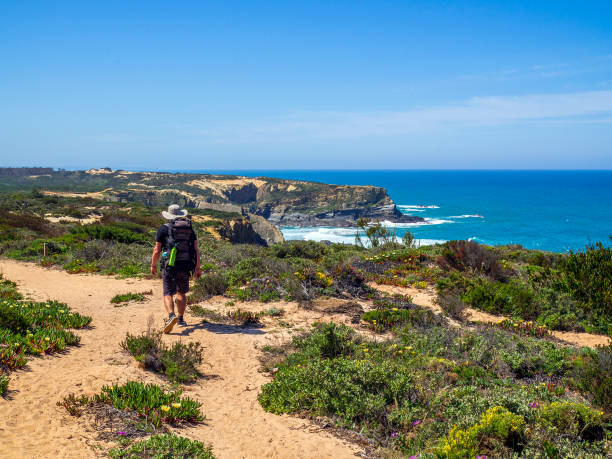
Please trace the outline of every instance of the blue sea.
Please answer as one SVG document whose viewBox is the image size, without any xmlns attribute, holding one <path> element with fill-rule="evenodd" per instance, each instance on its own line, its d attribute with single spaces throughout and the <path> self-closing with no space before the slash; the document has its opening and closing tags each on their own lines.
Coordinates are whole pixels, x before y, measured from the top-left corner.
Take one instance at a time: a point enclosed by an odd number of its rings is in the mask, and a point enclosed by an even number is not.
<svg viewBox="0 0 612 459">
<path fill-rule="evenodd" d="M 251 176 L 264 176 L 313 181 L 335 184 L 383 186 L 403 213 L 424 217 L 427 222 L 420 224 L 398 224 L 395 228 L 400 239 L 406 230 L 412 232 L 422 245 L 456 239 L 468 239 L 488 244 L 520 244 L 527 248 L 561 252 L 581 250 L 588 244 L 600 241 L 609 246 L 612 233 L 612 171 L 477 171 L 353 170 L 349 171 L 275 170 L 235 171 L 211 171 Z M 350 228 L 297 228 L 281 228 L 286 239 L 326 240 L 354 243 L 355 230 Z"/>
</svg>

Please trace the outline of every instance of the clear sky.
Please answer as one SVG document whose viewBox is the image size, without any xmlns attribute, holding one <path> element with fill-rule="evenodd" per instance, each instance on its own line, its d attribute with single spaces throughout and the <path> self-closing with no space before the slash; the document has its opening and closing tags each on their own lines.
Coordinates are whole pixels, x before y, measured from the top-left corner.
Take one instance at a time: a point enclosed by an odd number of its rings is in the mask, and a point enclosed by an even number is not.
<svg viewBox="0 0 612 459">
<path fill-rule="evenodd" d="M 0 166 L 109 167 L 131 169 L 244 169 L 418 168 L 612 169 L 612 1 L 356 1 L 132 1 L 3 2 L 0 17 Z"/>
</svg>

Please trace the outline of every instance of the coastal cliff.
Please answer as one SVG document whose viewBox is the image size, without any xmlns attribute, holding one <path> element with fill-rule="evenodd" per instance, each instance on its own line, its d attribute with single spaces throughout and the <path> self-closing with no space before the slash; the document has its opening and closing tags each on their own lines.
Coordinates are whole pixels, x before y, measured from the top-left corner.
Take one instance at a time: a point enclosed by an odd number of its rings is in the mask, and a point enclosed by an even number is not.
<svg viewBox="0 0 612 459">
<path fill-rule="evenodd" d="M 359 217 L 396 223 L 408 223 L 425 221 L 420 217 L 408 216 L 401 213 L 383 187 L 338 185 L 263 177 L 250 178 L 245 176 L 154 172 L 135 172 L 103 168 L 84 171 L 51 171 L 44 169 L 37 175 L 35 170 L 28 170 L 28 175 L 6 173 L 8 181 L 4 186 L 29 186 L 40 190 L 118 202 L 140 202 L 149 206 L 163 206 L 175 203 L 187 207 L 239 213 L 250 219 L 253 225 L 266 241 L 277 241 L 283 237 L 275 226 L 319 226 L 348 227 L 355 226 Z"/>
</svg>

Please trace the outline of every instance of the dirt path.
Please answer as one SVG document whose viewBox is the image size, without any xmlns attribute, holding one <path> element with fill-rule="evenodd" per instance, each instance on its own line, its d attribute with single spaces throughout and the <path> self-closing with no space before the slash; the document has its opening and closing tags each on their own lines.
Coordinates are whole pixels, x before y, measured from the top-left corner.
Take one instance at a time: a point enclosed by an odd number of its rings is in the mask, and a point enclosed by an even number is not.
<svg viewBox="0 0 612 459">
<path fill-rule="evenodd" d="M 371 283 L 370 286 L 382 292 L 394 294 L 410 295 L 413 299 L 413 303 L 430 309 L 437 313 L 443 313 L 439 305 L 435 303 L 436 293 L 432 288 L 424 289 L 409 288 L 386 285 L 380 285 Z M 607 336 L 587 333 L 558 331 L 551 331 L 552 335 L 561 340 L 574 345 L 592 347 L 609 344 L 612 340 Z M 470 322 L 496 323 L 506 318 L 505 317 L 491 314 L 471 308 L 464 309 L 465 318 Z M 460 323 L 449 318 L 452 325 L 461 326 Z"/>
<path fill-rule="evenodd" d="M 121 351 L 119 344 L 127 332 L 138 333 L 146 330 L 149 317 L 154 316 L 154 325 L 158 327 L 163 319 L 160 282 L 149 280 L 122 280 L 96 275 L 74 275 L 7 260 L 0 260 L 0 271 L 6 278 L 17 282 L 22 293 L 36 300 L 55 299 L 66 303 L 76 311 L 93 317 L 92 328 L 78 331 L 82 343 L 64 354 L 31 359 L 25 369 L 12 373 L 8 400 L 0 398 L 0 442 L 3 454 L 8 453 L 9 457 L 48 458 L 54 457 L 87 458 L 102 455 L 96 435 L 84 421 L 67 415 L 64 408 L 56 406 L 56 402 L 70 393 L 91 394 L 98 392 L 103 385 L 130 380 L 161 383 L 161 378 L 137 368 L 132 358 Z M 204 424 L 180 430 L 181 434 L 213 445 L 216 456 L 220 458 L 258 458 L 267 457 L 290 458 L 353 458 L 361 450 L 355 445 L 342 441 L 308 421 L 286 416 L 277 416 L 264 412 L 257 401 L 258 389 L 270 379 L 260 372 L 257 347 L 281 341 L 286 332 L 268 327 L 261 329 L 247 329 L 202 323 L 192 317 L 193 324 L 180 334 L 174 333 L 164 338 L 168 340 L 200 341 L 205 349 L 205 363 L 201 370 L 210 377 L 186 387 L 186 394 L 203 403 L 202 410 L 207 419 Z M 154 296 L 145 303 L 132 303 L 125 307 L 113 307 L 109 301 L 115 294 L 151 290 Z M 295 304 L 287 303 L 285 308 L 296 308 L 292 319 L 308 324 L 316 319 L 321 313 L 297 311 Z"/>
</svg>

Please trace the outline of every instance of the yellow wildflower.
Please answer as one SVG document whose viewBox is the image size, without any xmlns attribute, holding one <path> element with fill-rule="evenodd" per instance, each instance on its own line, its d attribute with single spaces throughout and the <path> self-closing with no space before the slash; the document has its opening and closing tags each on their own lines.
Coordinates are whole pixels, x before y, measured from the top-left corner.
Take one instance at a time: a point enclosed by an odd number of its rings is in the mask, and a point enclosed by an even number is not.
<svg viewBox="0 0 612 459">
<path fill-rule="evenodd" d="M 172 403 L 171 406 L 174 408 L 179 408 L 181 407 L 181 403 L 180 403 L 174 402 L 176 403 Z"/>
<path fill-rule="evenodd" d="M 162 411 L 166 412 L 170 411 L 170 407 L 166 405 L 162 405 L 161 408 Z"/>
</svg>

